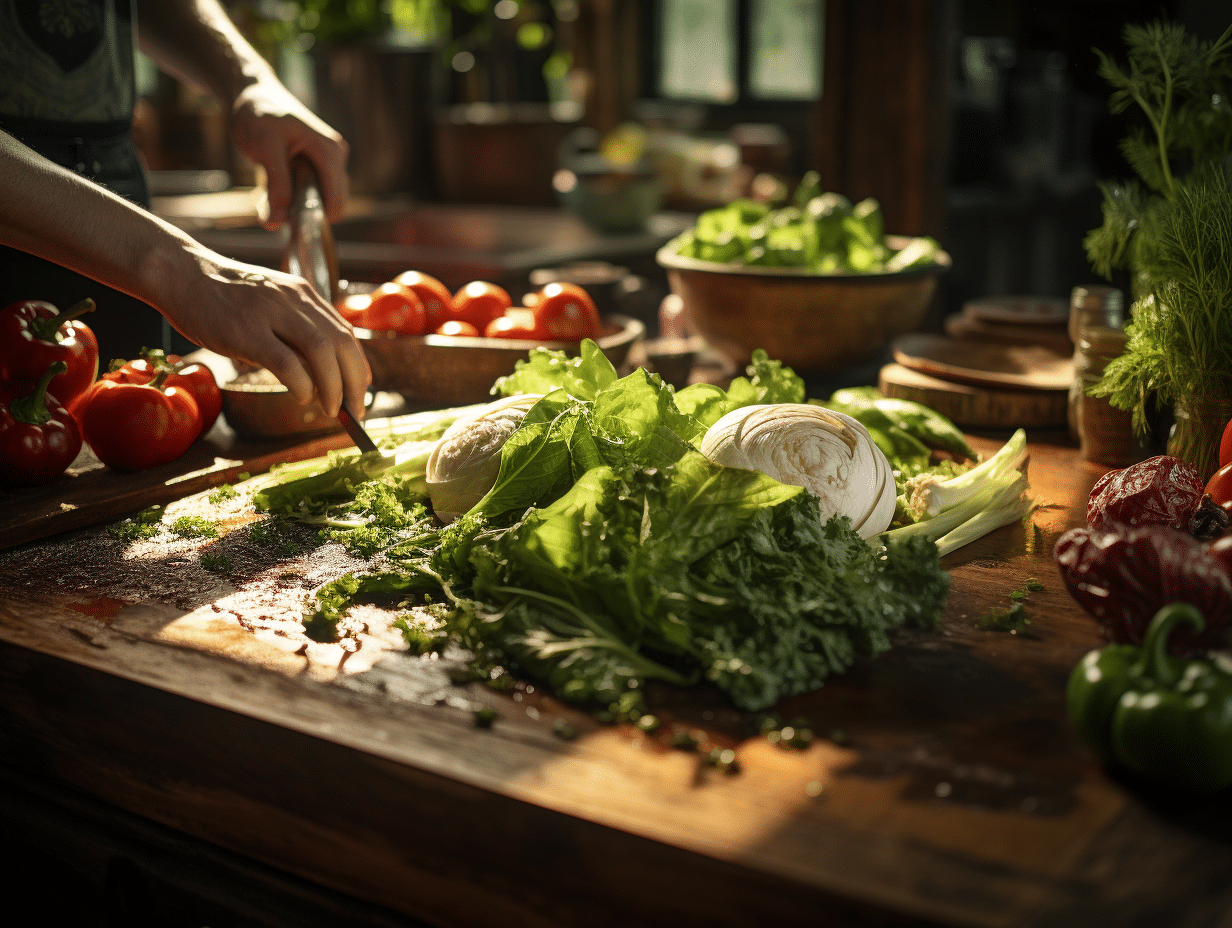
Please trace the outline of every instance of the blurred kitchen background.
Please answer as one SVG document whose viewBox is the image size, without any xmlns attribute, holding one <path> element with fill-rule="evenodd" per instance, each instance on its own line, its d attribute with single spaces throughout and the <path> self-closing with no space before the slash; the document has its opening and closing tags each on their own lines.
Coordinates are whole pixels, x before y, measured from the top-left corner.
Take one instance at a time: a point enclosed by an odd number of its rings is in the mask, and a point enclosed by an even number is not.
<svg viewBox="0 0 1232 928">
<path fill-rule="evenodd" d="M 952 255 L 928 328 L 973 298 L 1004 293 L 1066 298 L 1075 285 L 1093 281 L 1080 241 L 1100 221 L 1098 179 L 1129 176 L 1117 146 L 1130 116 L 1109 116 L 1092 46 L 1124 59 L 1122 26 L 1168 16 L 1206 40 L 1218 36 L 1232 15 L 1228 0 L 486 0 L 249 0 L 227 4 L 232 16 L 295 92 L 349 139 L 353 198 L 348 218 L 335 228 L 342 276 L 378 282 L 409 268 L 437 275 L 452 287 L 480 277 L 524 293 L 535 269 L 570 266 L 612 283 L 611 299 L 653 326 L 667 285 L 652 257 L 657 246 L 690 224 L 697 212 L 741 196 L 780 197 L 808 170 L 817 170 L 825 189 L 881 201 L 888 232 L 935 236 Z M 225 254 L 266 263 L 275 262 L 283 245 L 253 223 L 254 169 L 229 146 L 226 111 L 143 61 L 136 136 L 151 173 L 156 208 Z"/>
</svg>

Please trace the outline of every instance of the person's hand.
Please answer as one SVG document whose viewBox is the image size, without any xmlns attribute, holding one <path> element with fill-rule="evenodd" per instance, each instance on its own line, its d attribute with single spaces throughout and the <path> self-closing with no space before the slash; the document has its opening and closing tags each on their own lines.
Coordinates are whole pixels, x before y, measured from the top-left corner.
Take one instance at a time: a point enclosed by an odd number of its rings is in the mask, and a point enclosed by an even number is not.
<svg viewBox="0 0 1232 928">
<path fill-rule="evenodd" d="M 342 136 L 315 115 L 276 80 L 257 81 L 244 89 L 235 100 L 232 113 L 232 139 L 238 150 L 265 169 L 267 181 L 268 217 L 262 217 L 266 229 L 278 229 L 286 220 L 293 192 L 290 165 L 292 156 L 302 153 L 312 161 L 319 179 L 326 213 L 331 222 L 342 218 L 349 192 L 346 164 L 350 148 Z"/>
<path fill-rule="evenodd" d="M 177 330 L 193 342 L 234 359 L 270 370 L 302 405 L 317 397 L 327 414 L 335 416 L 344 396 L 351 410 L 362 417 L 365 393 L 372 379 L 367 360 L 348 323 L 307 281 L 291 275 L 234 261 L 200 247 L 193 254 L 202 275 L 184 283 L 178 296 L 159 308 Z"/>
</svg>

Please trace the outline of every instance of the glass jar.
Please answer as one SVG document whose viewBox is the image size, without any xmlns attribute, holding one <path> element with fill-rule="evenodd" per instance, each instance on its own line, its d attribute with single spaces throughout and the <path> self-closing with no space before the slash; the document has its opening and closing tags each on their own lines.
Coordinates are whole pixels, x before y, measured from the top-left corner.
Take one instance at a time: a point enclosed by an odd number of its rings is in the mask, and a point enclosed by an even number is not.
<svg viewBox="0 0 1232 928">
<path fill-rule="evenodd" d="M 1069 393 L 1068 420 L 1071 436 L 1078 442 L 1084 459 L 1110 467 L 1122 468 L 1148 457 L 1146 441 L 1134 434 L 1131 413 L 1112 407 L 1107 398 L 1090 396 L 1088 390 L 1100 380 L 1108 363 L 1123 352 L 1127 339 L 1123 329 L 1126 319 L 1123 294 L 1113 286 L 1077 286 L 1072 290 L 1069 323 L 1069 335 L 1074 344 L 1074 378 Z"/>
<path fill-rule="evenodd" d="M 1220 442 L 1224 428 L 1232 417 L 1232 389 L 1228 394 L 1203 397 L 1193 397 L 1177 402 L 1174 407 L 1174 423 L 1170 431 L 1167 444 L 1167 453 L 1193 464 L 1199 472 L 1203 481 L 1208 481 L 1219 467 Z"/>
</svg>

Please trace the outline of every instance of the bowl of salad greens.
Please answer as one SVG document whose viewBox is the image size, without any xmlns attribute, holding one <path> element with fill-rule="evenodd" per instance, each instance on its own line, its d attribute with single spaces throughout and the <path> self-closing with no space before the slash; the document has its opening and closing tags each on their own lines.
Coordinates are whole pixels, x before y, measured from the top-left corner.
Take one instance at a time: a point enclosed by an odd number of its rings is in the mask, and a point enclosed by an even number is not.
<svg viewBox="0 0 1232 928">
<path fill-rule="evenodd" d="M 935 292 L 938 277 L 950 266 L 950 257 L 933 238 L 885 235 L 880 205 L 871 197 L 855 204 L 840 194 L 824 192 L 807 176 L 788 205 L 773 207 L 757 201 L 741 199 L 701 214 L 693 228 L 666 243 L 656 254 L 674 292 L 681 297 L 689 326 L 737 364 L 746 364 L 758 347 L 800 371 L 837 370 L 877 357 L 895 336 L 918 329 Z"/>
</svg>

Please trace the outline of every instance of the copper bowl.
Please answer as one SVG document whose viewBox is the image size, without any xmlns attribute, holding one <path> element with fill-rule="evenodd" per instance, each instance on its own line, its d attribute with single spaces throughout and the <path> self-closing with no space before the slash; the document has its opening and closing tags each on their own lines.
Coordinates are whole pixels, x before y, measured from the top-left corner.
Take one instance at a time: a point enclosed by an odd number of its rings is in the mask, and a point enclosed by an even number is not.
<svg viewBox="0 0 1232 928">
<path fill-rule="evenodd" d="M 373 389 L 399 392 L 412 405 L 428 408 L 471 404 L 488 400 L 495 379 L 514 372 L 517 361 L 526 359 L 529 350 L 540 346 L 564 351 L 570 356 L 577 356 L 580 343 L 431 335 L 413 336 L 356 329 L 356 334 L 364 348 L 373 374 Z M 645 326 L 640 320 L 613 314 L 603 320 L 603 332 L 595 342 L 618 370 L 623 366 L 632 345 L 645 334 Z"/>
<path fill-rule="evenodd" d="M 679 238 L 659 249 L 655 258 L 666 271 L 672 290 L 682 298 L 686 318 L 692 330 L 739 366 L 747 364 L 754 349 L 764 348 L 768 355 L 800 371 L 839 370 L 877 357 L 896 336 L 918 329 L 933 298 L 939 276 L 951 265 L 950 255 L 940 251 L 932 264 L 892 273 L 822 275 L 795 268 L 767 268 L 709 262 L 678 255 Z M 897 250 L 912 240 L 901 236 L 886 236 L 887 243 Z"/>
</svg>

